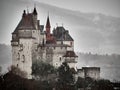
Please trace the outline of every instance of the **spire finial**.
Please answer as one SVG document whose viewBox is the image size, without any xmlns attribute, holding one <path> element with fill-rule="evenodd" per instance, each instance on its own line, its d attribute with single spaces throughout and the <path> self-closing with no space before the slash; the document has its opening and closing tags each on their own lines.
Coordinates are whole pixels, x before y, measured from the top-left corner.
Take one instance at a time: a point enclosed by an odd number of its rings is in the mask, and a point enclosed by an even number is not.
<svg viewBox="0 0 120 90">
<path fill-rule="evenodd" d="M 36 3 L 34 3 L 34 8 L 36 8 Z"/>
<path fill-rule="evenodd" d="M 25 17 L 26 13 L 25 9 L 23 12 L 23 17 Z"/>
<path fill-rule="evenodd" d="M 50 28 L 51 27 L 50 24 L 49 15 L 48 15 L 46 24 L 46 28 Z"/>
<path fill-rule="evenodd" d="M 34 4 L 34 8 L 33 13 L 35 15 L 37 15 L 36 4 Z"/>
</svg>

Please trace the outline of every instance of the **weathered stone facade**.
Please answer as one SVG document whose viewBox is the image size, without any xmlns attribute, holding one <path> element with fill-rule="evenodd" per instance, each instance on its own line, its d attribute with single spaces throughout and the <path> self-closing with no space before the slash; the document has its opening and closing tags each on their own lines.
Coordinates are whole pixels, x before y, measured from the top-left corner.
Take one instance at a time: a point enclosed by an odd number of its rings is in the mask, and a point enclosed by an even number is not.
<svg viewBox="0 0 120 90">
<path fill-rule="evenodd" d="M 96 80 L 100 79 L 100 67 L 82 67 L 82 69 L 78 69 L 78 74 L 77 72 L 78 77 L 86 78 L 89 77 Z"/>
<path fill-rule="evenodd" d="M 66 31 L 64 27 L 57 26 L 53 31 L 53 35 L 50 30 L 51 29 L 49 17 L 49 15 L 47 19 L 46 27 L 44 30 L 44 25 L 40 25 L 39 22 L 39 20 L 37 20 L 37 12 L 35 7 L 32 13 L 26 13 L 26 11 L 24 10 L 21 21 L 20 21 L 18 25 L 12 34 L 11 47 L 12 45 L 12 57 L 13 65 L 17 66 L 18 67 L 23 71 L 27 72 L 27 76 L 28 78 L 32 78 L 31 74 L 32 70 L 31 68 L 32 66 L 32 62 L 34 62 L 36 60 L 40 60 L 44 62 L 48 63 L 56 67 L 56 68 L 59 67 L 65 60 L 69 65 L 70 67 L 76 69 L 76 60 L 75 60 L 77 57 L 75 53 L 74 52 L 74 42 L 67 29 Z"/>
</svg>

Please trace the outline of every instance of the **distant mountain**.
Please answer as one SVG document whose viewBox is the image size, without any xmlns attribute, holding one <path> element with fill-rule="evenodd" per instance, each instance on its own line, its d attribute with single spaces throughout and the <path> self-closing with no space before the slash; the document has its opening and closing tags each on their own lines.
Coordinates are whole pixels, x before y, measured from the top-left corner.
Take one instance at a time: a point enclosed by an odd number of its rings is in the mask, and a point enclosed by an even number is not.
<svg viewBox="0 0 120 90">
<path fill-rule="evenodd" d="M 56 22 L 60 23 L 64 23 L 64 26 L 69 30 L 72 37 L 74 38 L 75 42 L 75 50 L 77 51 L 88 52 L 88 51 L 100 53 L 120 53 L 120 39 L 119 41 L 120 35 L 120 18 L 117 17 L 107 16 L 103 14 L 89 13 L 84 13 L 82 12 L 69 10 L 61 8 L 54 6 L 49 5 L 41 3 L 37 3 L 40 10 L 44 13 L 48 11 L 50 12 L 50 17 L 51 23 L 55 23 L 53 25 L 54 27 Z"/>
<path fill-rule="evenodd" d="M 119 80 L 120 82 L 120 55 L 115 54 L 109 55 L 105 54 L 107 55 L 102 55 L 87 53 L 77 53 L 78 55 L 78 62 L 77 67 L 79 68 L 87 66 L 88 67 L 100 67 L 101 69 L 101 78 L 104 78 L 112 80 Z"/>
<path fill-rule="evenodd" d="M 2 66 L 2 72 L 8 71 L 7 70 L 7 69 L 12 63 L 11 50 L 11 46 L 3 44 L 0 44 L 0 66 Z"/>
</svg>

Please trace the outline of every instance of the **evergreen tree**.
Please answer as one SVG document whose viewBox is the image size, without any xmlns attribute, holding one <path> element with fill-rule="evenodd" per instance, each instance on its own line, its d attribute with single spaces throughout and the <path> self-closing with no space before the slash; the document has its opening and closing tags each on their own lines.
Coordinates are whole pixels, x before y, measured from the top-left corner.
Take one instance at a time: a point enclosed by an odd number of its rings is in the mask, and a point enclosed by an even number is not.
<svg viewBox="0 0 120 90">
<path fill-rule="evenodd" d="M 59 76 L 59 80 L 64 84 L 73 84 L 74 82 L 74 80 L 72 72 L 70 68 L 66 62 L 65 62 L 58 68 Z"/>
</svg>

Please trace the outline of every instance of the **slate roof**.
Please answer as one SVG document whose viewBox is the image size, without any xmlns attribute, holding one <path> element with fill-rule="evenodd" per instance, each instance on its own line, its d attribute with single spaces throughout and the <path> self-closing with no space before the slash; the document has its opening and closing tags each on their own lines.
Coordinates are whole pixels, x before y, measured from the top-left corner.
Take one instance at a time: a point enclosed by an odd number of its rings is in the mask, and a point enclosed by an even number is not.
<svg viewBox="0 0 120 90">
<path fill-rule="evenodd" d="M 37 11 L 35 7 L 32 13 L 26 13 L 25 9 L 22 16 L 22 18 L 14 31 L 13 34 L 18 32 L 18 30 L 22 30 L 27 29 L 25 30 L 30 29 L 28 30 L 36 29 L 34 23 L 33 16 L 36 15 L 37 15 Z M 39 20 L 37 20 L 38 29 L 40 29 L 39 22 Z"/>
<path fill-rule="evenodd" d="M 21 20 L 15 30 L 14 33 L 17 33 L 18 28 L 20 30 L 27 29 L 31 30 L 36 28 L 35 27 L 33 21 L 32 14 L 28 14 L 24 16 L 23 16 Z"/>
<path fill-rule="evenodd" d="M 33 14 L 36 15 L 37 15 L 37 11 L 35 7 L 34 6 Z"/>
<path fill-rule="evenodd" d="M 57 41 L 63 41 L 61 40 L 66 41 L 74 41 L 72 37 L 70 35 L 67 29 L 66 31 L 64 27 L 57 27 L 57 28 L 53 30 L 53 34 Z"/>
<path fill-rule="evenodd" d="M 66 51 L 66 54 L 62 57 L 78 57 L 75 53 L 74 51 Z"/>
<path fill-rule="evenodd" d="M 50 24 L 49 16 L 47 17 L 46 28 L 50 28 L 51 27 Z"/>
</svg>

